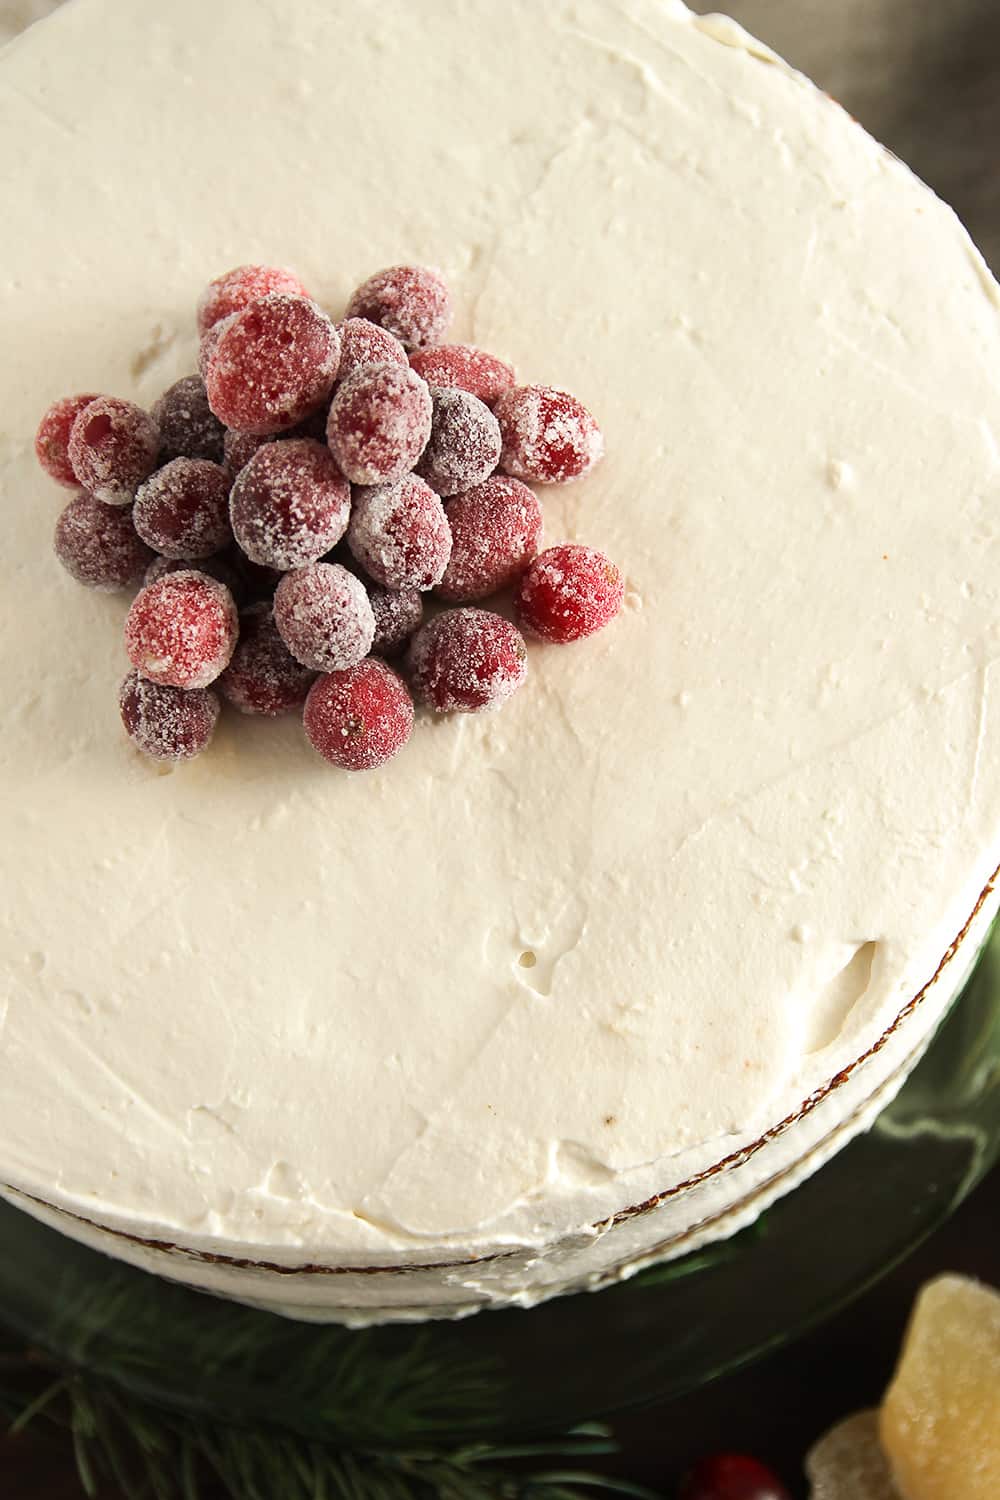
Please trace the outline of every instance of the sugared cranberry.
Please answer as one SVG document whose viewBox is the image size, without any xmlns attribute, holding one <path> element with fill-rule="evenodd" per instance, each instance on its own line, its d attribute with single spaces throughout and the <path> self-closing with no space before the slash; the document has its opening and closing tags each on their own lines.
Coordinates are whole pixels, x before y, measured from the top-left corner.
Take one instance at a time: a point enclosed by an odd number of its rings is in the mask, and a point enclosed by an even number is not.
<svg viewBox="0 0 1000 1500">
<path fill-rule="evenodd" d="M 474 607 L 448 610 L 424 625 L 414 638 L 407 659 L 409 674 L 418 699 L 437 712 L 477 712 L 499 706 L 525 679 L 527 672 L 527 653 L 523 639 L 515 627 L 499 615 Z"/>
<path fill-rule="evenodd" d="M 125 645 L 130 661 L 142 677 L 159 684 L 183 688 L 204 688 L 218 677 L 231 659 L 238 635 L 238 616 L 230 591 L 204 573 L 190 570 L 166 575 L 140 591 L 133 603 L 125 623 Z"/>
<path fill-rule="evenodd" d="M 349 301 L 347 318 L 364 318 L 386 329 L 409 350 L 441 342 L 451 321 L 451 297 L 443 277 L 435 270 L 414 266 L 395 266 L 378 272 L 357 288 Z"/>
<path fill-rule="evenodd" d="M 276 436 L 270 436 L 238 432 L 226 429 L 224 437 L 223 447 L 224 453 L 224 465 L 231 478 L 235 477 L 260 447 L 277 440 Z"/>
<path fill-rule="evenodd" d="M 230 509 L 232 528 L 242 549 L 253 562 L 283 570 L 302 566 L 329 551 L 344 536 L 350 514 L 350 488 L 326 446 L 310 439 L 293 439 L 262 445 L 239 472 L 231 490 Z"/>
<path fill-rule="evenodd" d="M 142 752 L 156 760 L 179 761 L 193 758 L 206 748 L 212 737 L 220 710 L 219 699 L 213 691 L 204 689 L 185 690 L 157 684 L 142 677 L 134 669 L 124 679 L 120 692 L 119 704 L 122 721 L 129 736 Z"/>
<path fill-rule="evenodd" d="M 534 635 L 553 643 L 572 642 L 590 635 L 607 625 L 617 614 L 623 601 L 624 587 L 619 569 L 599 551 L 581 545 L 561 545 L 547 549 L 535 558 L 521 580 L 515 602 L 519 623 Z"/>
<path fill-rule="evenodd" d="M 333 387 L 339 364 L 340 346 L 335 326 L 314 302 L 286 294 L 275 294 L 251 303 L 225 321 L 205 360 L 204 375 L 211 410 L 230 429 L 261 434 L 275 433 L 291 428 L 323 403 Z"/>
<path fill-rule="evenodd" d="M 260 601 L 240 613 L 240 637 L 229 664 L 219 678 L 219 687 L 226 699 L 244 714 L 278 716 L 302 705 L 316 674 L 296 660 L 287 649 L 276 627 L 272 607 Z"/>
<path fill-rule="evenodd" d="M 515 384 L 515 371 L 511 365 L 494 355 L 469 345 L 456 344 L 435 346 L 416 350 L 410 355 L 410 364 L 431 386 L 442 388 L 460 388 L 469 392 L 491 408 L 504 391 Z"/>
<path fill-rule="evenodd" d="M 152 408 L 151 415 L 160 431 L 160 464 L 178 457 L 207 460 L 216 463 L 222 463 L 224 428 L 209 406 L 204 383 L 200 375 L 190 375 L 178 380 L 163 393 Z"/>
<path fill-rule="evenodd" d="M 451 537 L 441 500 L 421 478 L 409 474 L 394 483 L 356 490 L 347 535 L 348 546 L 356 560 L 372 579 L 386 588 L 427 590 L 440 583 L 451 553 Z"/>
<path fill-rule="evenodd" d="M 406 351 L 401 343 L 390 332 L 365 318 L 359 317 L 349 317 L 336 326 L 341 339 L 341 359 L 338 371 L 338 380 L 343 381 L 365 366 L 377 364 L 393 364 L 404 366 L 408 363 Z"/>
<path fill-rule="evenodd" d="M 309 294 L 297 276 L 287 269 L 263 266 L 248 265 L 235 268 L 211 281 L 200 298 L 198 309 L 198 330 L 202 336 L 223 319 L 266 296 L 279 293 L 308 299 Z"/>
<path fill-rule="evenodd" d="M 232 538 L 229 516 L 229 479 L 221 465 L 206 460 L 180 457 L 173 460 L 150 476 L 139 488 L 133 509 L 134 524 L 138 533 L 154 550 L 167 557 L 194 560 L 210 556 L 225 546 Z"/>
<path fill-rule="evenodd" d="M 327 441 L 343 473 L 353 484 L 368 485 L 393 482 L 414 468 L 431 434 L 432 404 L 430 392 L 425 382 L 408 367 L 379 365 L 362 367 L 339 387 L 330 407 L 327 424 Z"/>
<path fill-rule="evenodd" d="M 413 704 L 405 684 L 393 670 L 377 659 L 370 658 L 347 670 L 322 676 L 313 684 L 306 701 L 303 718 L 307 737 L 319 754 L 336 766 L 353 771 L 372 769 L 382 764 L 399 751 L 409 738 L 414 718 Z"/>
<path fill-rule="evenodd" d="M 701 1460 L 682 1482 L 679 1500 L 791 1500 L 790 1492 L 770 1469 L 752 1457 L 734 1454 L 720 1454 Z"/>
<path fill-rule="evenodd" d="M 316 671 L 331 672 L 344 670 L 360 662 L 371 650 L 375 629 L 374 615 L 364 586 L 358 578 L 338 564 L 316 562 L 286 574 L 277 587 L 274 599 L 275 624 L 285 644 L 297 661 Z"/>
<path fill-rule="evenodd" d="M 519 578 L 536 554 L 542 526 L 541 508 L 533 492 L 521 482 L 505 475 L 498 474 L 446 502 L 445 512 L 452 535 L 452 550 L 448 565 L 436 592 L 440 598 L 457 603 L 482 599 L 508 586 Z"/>
<path fill-rule="evenodd" d="M 541 483 L 563 483 L 585 474 L 603 455 L 603 436 L 594 418 L 576 398 L 565 391 L 542 385 L 512 387 L 500 396 L 494 409 L 503 437 L 501 465 L 506 472 L 523 480 Z"/>
<path fill-rule="evenodd" d="M 58 400 L 45 412 L 39 424 L 35 438 L 35 452 L 42 469 L 59 484 L 75 489 L 80 485 L 69 461 L 68 448 L 70 433 L 76 418 L 85 407 L 98 398 L 97 394 L 83 394 Z"/>
<path fill-rule="evenodd" d="M 418 471 L 438 494 L 447 497 L 481 483 L 491 475 L 499 462 L 501 447 L 500 429 L 496 419 L 484 403 L 466 391 L 454 389 L 432 389 L 432 423 L 431 434 L 418 466 Z"/>
<path fill-rule="evenodd" d="M 237 315 L 233 313 L 218 322 L 202 336 L 199 342 L 197 361 L 199 375 L 204 382 L 209 365 L 225 331 L 234 323 Z"/>
<path fill-rule="evenodd" d="M 63 510 L 55 526 L 54 547 L 59 561 L 79 583 L 104 591 L 123 589 L 139 581 L 154 555 L 135 531 L 130 510 L 106 505 L 85 493 L 79 493 Z"/>
<path fill-rule="evenodd" d="M 69 461 L 80 485 L 98 499 L 108 504 L 122 505 L 131 504 L 138 486 L 154 469 L 160 444 L 159 430 L 149 414 L 133 403 L 111 397 L 98 397 L 79 412 L 71 428 L 68 446 Z"/>
<path fill-rule="evenodd" d="M 422 622 L 424 612 L 422 595 L 417 589 L 407 588 L 397 591 L 389 590 L 373 585 L 367 589 L 375 623 L 375 631 L 371 649 L 374 653 L 388 657 L 398 655 Z"/>
<path fill-rule="evenodd" d="M 145 570 L 143 584 L 148 585 L 168 574 L 183 571 L 194 571 L 203 572 L 225 586 L 238 602 L 246 593 L 243 581 L 234 566 L 223 556 L 217 554 L 196 562 L 159 556 L 155 557 Z"/>
</svg>

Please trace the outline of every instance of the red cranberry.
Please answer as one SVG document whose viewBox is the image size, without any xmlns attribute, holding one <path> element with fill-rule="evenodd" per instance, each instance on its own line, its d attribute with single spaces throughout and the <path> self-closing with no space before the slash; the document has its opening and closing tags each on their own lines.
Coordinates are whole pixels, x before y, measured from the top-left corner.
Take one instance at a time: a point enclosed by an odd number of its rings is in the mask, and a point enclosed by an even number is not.
<svg viewBox="0 0 1000 1500">
<path fill-rule="evenodd" d="M 553 643 L 568 643 L 590 635 L 607 625 L 620 610 L 625 588 L 619 569 L 600 552 L 581 545 L 561 545 L 547 549 L 535 558 L 521 580 L 515 602 L 519 623 L 534 635 Z"/>
<path fill-rule="evenodd" d="M 183 559 L 174 559 L 163 556 L 156 556 L 146 569 L 143 579 L 144 586 L 155 582 L 165 575 L 181 571 L 196 571 L 205 573 L 228 589 L 236 601 L 244 596 L 245 590 L 242 580 L 236 570 L 224 557 L 214 555 L 196 562 Z"/>
<path fill-rule="evenodd" d="M 151 415 L 159 429 L 161 445 L 159 459 L 162 464 L 179 457 L 222 463 L 223 441 L 225 429 L 210 409 L 204 383 L 200 375 L 191 375 L 182 378 L 169 387 L 152 407 Z"/>
<path fill-rule="evenodd" d="M 328 672 L 341 671 L 353 666 L 366 657 L 371 649 L 375 628 L 374 614 L 363 583 L 339 564 L 317 562 L 286 574 L 277 587 L 274 600 L 275 624 L 285 644 L 297 661 L 314 670 Z"/>
<path fill-rule="evenodd" d="M 134 669 L 124 679 L 120 692 L 119 704 L 122 721 L 128 734 L 141 751 L 152 758 L 163 761 L 179 761 L 193 758 L 206 748 L 212 737 L 220 710 L 219 699 L 213 691 L 202 689 L 184 690 L 147 681 Z"/>
<path fill-rule="evenodd" d="M 181 457 L 173 460 L 157 471 L 140 486 L 133 509 L 134 524 L 139 536 L 165 557 L 192 560 L 210 556 L 225 546 L 232 538 L 229 516 L 229 483 L 227 474 L 221 466 L 206 460 Z"/>
<path fill-rule="evenodd" d="M 321 676 L 310 689 L 303 715 L 306 734 L 311 744 L 326 760 L 344 769 L 355 771 L 372 769 L 382 764 L 398 752 L 409 738 L 414 716 L 412 700 L 402 679 L 380 660 L 370 658 L 347 670 Z"/>
<path fill-rule="evenodd" d="M 578 400 L 567 392 L 539 384 L 511 388 L 500 396 L 495 408 L 503 439 L 502 466 L 505 471 L 523 480 L 541 483 L 562 483 L 584 475 L 603 455 L 603 436 L 594 418 Z"/>
<path fill-rule="evenodd" d="M 468 392 L 458 389 L 436 389 L 431 391 L 433 408 L 431 434 L 418 466 L 418 471 L 437 493 L 446 498 L 485 481 L 493 472 L 499 462 L 501 447 L 500 429 L 496 419 L 486 405 Z"/>
<path fill-rule="evenodd" d="M 239 640 L 229 664 L 219 678 L 219 688 L 227 700 L 244 714 L 279 716 L 303 704 L 315 674 L 291 655 L 278 632 L 271 606 L 261 601 L 241 612 Z"/>
<path fill-rule="evenodd" d="M 332 389 L 339 364 L 339 338 L 332 322 L 314 302 L 285 294 L 275 294 L 253 302 L 226 320 L 205 361 L 205 383 L 212 411 L 229 428 L 263 435 L 290 429 L 323 403 Z"/>
<path fill-rule="evenodd" d="M 166 575 L 140 591 L 133 603 L 125 623 L 125 645 L 130 661 L 143 677 L 155 683 L 182 688 L 204 688 L 218 677 L 231 659 L 238 635 L 238 617 L 230 591 L 204 573 L 190 570 Z"/>
<path fill-rule="evenodd" d="M 208 367 L 225 331 L 235 322 L 237 314 L 233 313 L 218 322 L 200 338 L 197 361 L 199 374 L 204 382 L 207 373 Z"/>
<path fill-rule="evenodd" d="M 80 485 L 69 462 L 68 449 L 70 433 L 76 418 L 85 407 L 99 398 L 96 394 L 85 394 L 57 400 L 44 414 L 39 424 L 35 438 L 35 454 L 43 470 L 59 484 L 75 489 Z"/>
<path fill-rule="evenodd" d="M 410 369 L 394 365 L 364 366 L 338 388 L 328 414 L 327 435 L 329 446 L 345 476 L 354 484 L 367 485 L 392 482 L 411 470 L 419 458 L 431 433 L 432 407 L 431 396 L 426 383 Z"/>
<path fill-rule="evenodd" d="M 154 470 L 160 443 L 158 428 L 149 414 L 133 403 L 111 397 L 99 397 L 82 409 L 73 423 L 68 446 L 70 464 L 81 486 L 96 498 L 109 504 L 124 505 L 132 503 L 138 485 Z"/>
<path fill-rule="evenodd" d="M 421 478 L 409 475 L 395 483 L 356 490 L 347 535 L 348 546 L 358 563 L 374 581 L 389 589 L 413 588 L 427 590 L 440 583 L 451 553 L 451 537 L 441 500 Z"/>
<path fill-rule="evenodd" d="M 414 638 L 408 656 L 408 670 L 418 699 L 437 712 L 476 712 L 497 707 L 521 685 L 527 675 L 527 653 L 523 639 L 515 627 L 499 615 L 474 607 L 448 610 L 424 625 Z"/>
<path fill-rule="evenodd" d="M 231 478 L 235 477 L 261 446 L 278 440 L 276 436 L 269 436 L 247 433 L 242 433 L 226 429 L 223 444 L 224 456 L 224 465 Z"/>
<path fill-rule="evenodd" d="M 137 534 L 128 509 L 106 505 L 85 493 L 80 493 L 68 503 L 57 521 L 54 538 L 54 548 L 59 561 L 79 583 L 104 591 L 123 589 L 139 581 L 153 554 Z"/>
<path fill-rule="evenodd" d="M 347 318 L 362 317 L 387 330 L 409 350 L 442 341 L 451 320 L 451 298 L 445 281 L 437 270 L 413 266 L 395 266 L 378 272 L 362 284 L 351 297 L 347 310 Z"/>
<path fill-rule="evenodd" d="M 701 1460 L 688 1475 L 682 1485 L 679 1500 L 791 1500 L 790 1493 L 773 1472 L 755 1459 L 744 1455 L 721 1454 Z"/>
<path fill-rule="evenodd" d="M 216 278 L 208 284 L 199 302 L 197 315 L 199 332 L 202 336 L 223 319 L 266 296 L 279 293 L 308 299 L 309 294 L 298 278 L 288 269 L 248 265 L 238 267 Z"/>
<path fill-rule="evenodd" d="M 448 565 L 436 592 L 440 598 L 457 603 L 482 599 L 508 586 L 519 578 L 536 554 L 542 526 L 542 513 L 535 494 L 519 480 L 498 474 L 446 502 L 445 512 L 452 535 L 452 550 Z"/>
<path fill-rule="evenodd" d="M 456 344 L 435 346 L 416 350 L 410 356 L 410 366 L 432 386 L 440 388 L 460 388 L 469 392 L 491 408 L 504 391 L 514 385 L 516 376 L 513 367 L 498 357 L 469 345 Z"/>
<path fill-rule="evenodd" d="M 392 364 L 404 366 L 408 363 L 406 352 L 401 343 L 390 332 L 365 318 L 351 317 L 336 325 L 341 341 L 341 358 L 337 380 L 343 381 L 365 366 L 376 364 Z"/>
<path fill-rule="evenodd" d="M 350 489 L 326 446 L 309 439 L 294 439 L 262 445 L 241 470 L 233 484 L 230 501 L 231 522 L 236 538 L 246 555 L 255 563 L 286 570 L 315 560 L 331 549 L 345 533 L 350 515 Z"/>
<path fill-rule="evenodd" d="M 376 654 L 389 657 L 399 654 L 421 623 L 424 611 L 422 595 L 417 589 L 408 588 L 397 591 L 388 590 L 372 585 L 367 589 L 375 623 L 375 631 L 371 649 Z"/>
</svg>

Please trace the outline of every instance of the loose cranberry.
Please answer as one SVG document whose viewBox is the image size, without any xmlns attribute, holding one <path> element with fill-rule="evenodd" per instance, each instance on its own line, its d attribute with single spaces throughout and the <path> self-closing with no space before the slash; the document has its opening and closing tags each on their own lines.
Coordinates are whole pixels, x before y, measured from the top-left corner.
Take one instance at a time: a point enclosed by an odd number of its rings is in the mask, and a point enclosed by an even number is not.
<svg viewBox="0 0 1000 1500">
<path fill-rule="evenodd" d="M 594 418 L 578 400 L 567 392 L 540 384 L 511 388 L 500 396 L 495 408 L 503 439 L 501 467 L 515 477 L 539 483 L 562 483 L 584 475 L 603 455 L 603 436 Z"/>
<path fill-rule="evenodd" d="M 231 489 L 230 512 L 233 531 L 243 551 L 255 563 L 286 570 L 318 559 L 338 542 L 346 530 L 350 514 L 350 489 L 326 446 L 310 439 L 294 439 L 263 445 L 241 469 Z"/>
<path fill-rule="evenodd" d="M 339 337 L 332 322 L 314 302 L 286 294 L 275 294 L 253 302 L 227 319 L 206 357 L 204 376 L 211 410 L 228 428 L 260 434 L 276 433 L 293 427 L 324 402 L 333 387 L 340 359 Z"/>
<path fill-rule="evenodd" d="M 224 428 L 209 406 L 204 383 L 200 375 L 191 375 L 182 378 L 169 387 L 152 407 L 151 414 L 159 429 L 161 444 L 159 458 L 161 464 L 178 457 L 207 460 L 216 463 L 222 463 Z"/>
<path fill-rule="evenodd" d="M 498 474 L 446 502 L 445 512 L 452 535 L 452 551 L 446 570 L 435 592 L 440 598 L 457 603 L 482 599 L 510 585 L 520 577 L 536 554 L 542 526 L 541 508 L 533 492 L 518 480 Z"/>
<path fill-rule="evenodd" d="M 140 591 L 131 607 L 125 625 L 125 648 L 132 664 L 144 678 L 156 683 L 181 688 L 204 688 L 216 679 L 225 668 L 233 653 L 238 633 L 238 616 L 229 590 L 202 572 L 188 570 L 166 575 Z"/>
<path fill-rule="evenodd" d="M 276 436 L 270 436 L 239 432 L 226 429 L 224 437 L 223 447 L 224 453 L 224 465 L 231 478 L 235 477 L 261 446 L 278 440 Z"/>
<path fill-rule="evenodd" d="M 227 588 L 238 602 L 246 592 L 243 581 L 234 566 L 224 556 L 214 555 L 194 562 L 183 559 L 175 559 L 162 556 L 155 557 L 145 570 L 143 584 L 148 585 L 168 574 L 183 571 L 196 571 L 205 573 Z"/>
<path fill-rule="evenodd" d="M 133 509 L 134 524 L 138 533 L 154 550 L 169 558 L 194 560 L 210 556 L 225 546 L 232 538 L 229 516 L 229 479 L 221 465 L 206 460 L 180 457 L 173 460 L 150 476 L 139 488 Z"/>
<path fill-rule="evenodd" d="M 200 338 L 197 361 L 199 374 L 204 382 L 207 373 L 208 367 L 225 331 L 235 322 L 237 314 L 233 313 L 219 321 Z"/>
<path fill-rule="evenodd" d="M 407 658 L 410 677 L 418 698 L 436 712 L 476 712 L 497 707 L 521 685 L 527 675 L 527 652 L 523 639 L 515 627 L 499 615 L 474 607 L 448 610 L 425 624 L 414 638 Z"/>
<path fill-rule="evenodd" d="M 122 721 L 127 732 L 139 749 L 152 758 L 164 761 L 179 761 L 193 758 L 206 748 L 212 737 L 220 710 L 219 699 L 213 691 L 204 689 L 183 690 L 176 687 L 160 685 L 146 679 L 133 669 L 124 679 L 120 692 L 119 704 Z"/>
<path fill-rule="evenodd" d="M 341 358 L 337 380 L 343 381 L 365 366 L 376 364 L 392 364 L 404 366 L 408 363 L 406 352 L 399 340 L 386 330 L 365 318 L 351 317 L 336 325 L 341 339 Z"/>
<path fill-rule="evenodd" d="M 393 483 L 356 490 L 347 535 L 348 545 L 355 559 L 375 582 L 391 589 L 413 588 L 427 590 L 440 583 L 451 553 L 451 537 L 441 500 L 421 478 L 409 475 Z"/>
<path fill-rule="evenodd" d="M 397 591 L 388 590 L 372 585 L 367 589 L 375 623 L 375 631 L 371 649 L 376 654 L 387 657 L 398 655 L 422 622 L 424 612 L 422 596 L 418 589 L 408 588 Z"/>
<path fill-rule="evenodd" d="M 418 473 L 443 497 L 451 496 L 482 482 L 492 474 L 499 461 L 501 449 L 501 437 L 498 423 L 489 408 L 476 397 L 461 389 L 433 389 L 432 393 L 432 432 L 418 465 Z"/>
<path fill-rule="evenodd" d="M 773 1472 L 755 1459 L 744 1455 L 721 1454 L 701 1460 L 687 1476 L 682 1485 L 679 1500 L 791 1500 L 790 1493 Z"/>
<path fill-rule="evenodd" d="M 202 336 L 223 319 L 266 296 L 279 293 L 308 299 L 309 294 L 298 278 L 288 269 L 263 266 L 248 265 L 238 267 L 216 278 L 208 284 L 199 302 L 197 315 L 199 332 Z"/>
<path fill-rule="evenodd" d="M 561 545 L 547 549 L 535 558 L 521 580 L 515 602 L 519 623 L 534 635 L 553 643 L 568 643 L 590 635 L 607 625 L 620 610 L 625 588 L 619 569 L 600 552 L 581 545 Z"/>
<path fill-rule="evenodd" d="M 514 385 L 516 376 L 512 366 L 496 356 L 469 345 L 456 344 L 435 346 L 416 350 L 410 355 L 410 364 L 431 386 L 442 388 L 458 388 L 466 390 L 492 408 L 504 391 Z"/>
<path fill-rule="evenodd" d="M 35 454 L 43 470 L 60 485 L 75 489 L 80 485 L 69 461 L 68 448 L 70 433 L 76 418 L 83 409 L 99 397 L 95 394 L 84 394 L 57 400 L 44 414 L 39 424 L 35 438 Z"/>
<path fill-rule="evenodd" d="M 425 382 L 410 369 L 394 365 L 363 366 L 339 387 L 328 412 L 327 431 L 329 446 L 345 476 L 354 484 L 370 485 L 393 482 L 411 470 L 419 458 L 431 433 L 432 409 L 431 394 Z"/>
<path fill-rule="evenodd" d="M 352 771 L 374 769 L 398 753 L 409 737 L 414 719 L 413 703 L 402 679 L 380 660 L 370 658 L 347 670 L 321 676 L 310 689 L 303 715 L 307 737 L 317 752 L 334 765 Z"/>
<path fill-rule="evenodd" d="M 362 317 L 387 330 L 409 350 L 441 342 L 451 321 L 451 299 L 446 283 L 438 271 L 414 266 L 395 266 L 378 272 L 362 284 L 351 297 L 347 310 L 347 318 Z"/>
<path fill-rule="evenodd" d="M 79 583 L 104 591 L 123 589 L 139 581 L 153 554 L 136 532 L 130 510 L 106 505 L 85 493 L 80 493 L 68 503 L 57 521 L 54 538 L 54 548 L 59 561 Z"/>
<path fill-rule="evenodd" d="M 68 450 L 70 463 L 80 485 L 96 498 L 108 504 L 122 505 L 131 504 L 138 486 L 154 469 L 160 444 L 159 430 L 148 413 L 133 403 L 111 397 L 98 397 L 79 412 L 70 431 Z"/>
<path fill-rule="evenodd" d="M 316 671 L 331 672 L 344 670 L 359 663 L 371 650 L 375 629 L 374 615 L 363 583 L 339 564 L 316 562 L 286 574 L 277 587 L 274 599 L 275 624 L 286 646 L 297 661 Z"/>
<path fill-rule="evenodd" d="M 287 649 L 276 627 L 272 607 L 263 601 L 250 606 L 240 614 L 240 637 L 229 664 L 219 678 L 219 687 L 225 698 L 244 714 L 278 716 L 303 704 L 315 674 L 295 659 Z"/>
</svg>

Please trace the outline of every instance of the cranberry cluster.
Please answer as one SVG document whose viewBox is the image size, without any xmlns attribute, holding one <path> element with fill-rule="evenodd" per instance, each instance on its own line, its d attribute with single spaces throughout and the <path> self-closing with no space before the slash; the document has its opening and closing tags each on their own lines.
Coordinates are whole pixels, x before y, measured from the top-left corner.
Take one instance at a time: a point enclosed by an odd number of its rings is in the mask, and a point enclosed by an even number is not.
<svg viewBox="0 0 1000 1500">
<path fill-rule="evenodd" d="M 273 716 L 301 708 L 307 737 L 325 759 L 351 771 L 376 767 L 398 751 L 412 732 L 415 698 L 430 710 L 474 712 L 499 705 L 526 676 L 526 646 L 518 626 L 479 603 L 511 587 L 516 624 L 547 642 L 575 641 L 607 625 L 620 608 L 624 587 L 617 567 L 589 547 L 563 544 L 538 553 L 543 514 L 530 484 L 564 483 L 589 471 L 602 455 L 603 439 L 593 416 L 569 393 L 542 385 L 519 385 L 509 363 L 474 347 L 443 343 L 451 317 L 450 291 L 438 273 L 411 265 L 384 269 L 355 290 L 341 323 L 333 322 L 290 271 L 245 265 L 211 281 L 199 304 L 200 371 L 173 384 L 148 412 L 130 402 L 91 393 L 60 400 L 44 414 L 36 436 L 37 459 L 52 479 L 77 491 L 56 523 L 55 552 L 72 576 L 90 587 L 109 590 L 142 583 L 125 622 L 125 645 L 132 668 L 120 691 L 125 729 L 142 751 L 161 760 L 188 759 L 208 745 L 220 710 L 216 687 L 240 712 Z M 423 620 L 425 594 L 449 606 Z M 402 675 L 385 662 L 405 652 Z"/>
</svg>

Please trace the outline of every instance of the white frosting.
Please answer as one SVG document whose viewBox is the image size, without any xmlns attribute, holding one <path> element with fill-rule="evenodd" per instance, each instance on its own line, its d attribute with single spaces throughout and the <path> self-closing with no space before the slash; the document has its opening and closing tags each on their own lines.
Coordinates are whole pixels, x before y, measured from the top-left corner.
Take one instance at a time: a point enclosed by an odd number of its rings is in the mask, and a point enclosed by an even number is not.
<svg viewBox="0 0 1000 1500">
<path fill-rule="evenodd" d="M 998 465 L 1000 325 L 997 289 L 952 213 L 833 104 L 732 25 L 659 0 L 470 0 L 445 6 L 358 0 L 350 14 L 319 0 L 277 9 L 261 0 L 78 0 L 5 50 L 0 65 L 5 247 L 0 295 L 7 334 L 0 383 L 4 733 L 0 741 L 6 896 L 0 940 L 0 1182 L 107 1229 L 182 1247 L 184 1257 L 101 1242 L 222 1290 L 307 1306 L 441 1311 L 539 1296 L 734 1227 L 863 1124 L 919 1051 L 960 976 L 957 959 L 881 1050 L 809 1115 L 737 1165 L 738 1155 L 869 1050 L 934 973 L 1000 860 Z M 406 753 L 375 774 L 337 774 L 310 754 L 297 723 L 224 722 L 208 755 L 169 774 L 133 753 L 115 723 L 125 602 L 80 591 L 51 559 L 49 537 L 60 499 L 30 454 L 37 416 L 57 394 L 96 387 L 146 402 L 195 364 L 193 307 L 206 277 L 248 259 L 290 264 L 333 312 L 372 269 L 406 258 L 443 267 L 460 308 L 454 333 L 511 358 L 524 378 L 570 386 L 600 417 L 608 456 L 584 482 L 542 494 L 548 540 L 583 539 L 614 556 L 628 578 L 626 610 L 614 627 L 574 648 L 531 647 L 529 684 L 496 715 L 420 722 Z M 199 1264 L 189 1252 L 299 1266 L 361 1267 L 505 1258 L 417 1276 L 289 1277 Z M 727 1160 L 730 1169 L 605 1233 L 612 1217 Z"/>
</svg>

